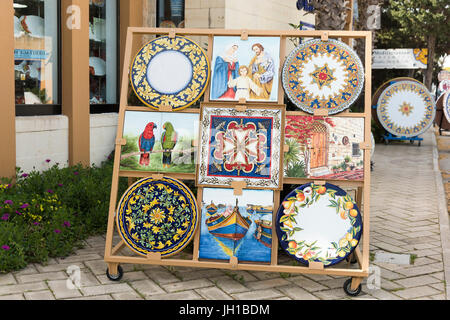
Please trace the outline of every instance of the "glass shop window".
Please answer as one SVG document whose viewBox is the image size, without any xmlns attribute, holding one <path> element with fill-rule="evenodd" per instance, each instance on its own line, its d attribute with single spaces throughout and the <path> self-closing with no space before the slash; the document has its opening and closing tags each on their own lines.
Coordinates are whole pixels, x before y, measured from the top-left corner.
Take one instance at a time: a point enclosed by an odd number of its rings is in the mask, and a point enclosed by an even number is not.
<svg viewBox="0 0 450 320">
<path fill-rule="evenodd" d="M 14 0 L 14 31 L 15 45 L 14 49 L 15 71 L 15 100 L 17 105 L 50 105 L 58 104 L 59 84 L 59 39 L 58 35 L 59 25 L 59 6 L 57 0 Z"/>
<path fill-rule="evenodd" d="M 90 0 L 89 19 L 89 30 L 90 50 L 89 63 L 90 85 L 90 101 L 91 105 L 111 104 L 116 104 L 118 99 L 117 97 L 118 77 L 118 32 L 117 28 L 118 22 L 118 6 L 116 0 Z"/>
<path fill-rule="evenodd" d="M 185 0 L 158 0 L 157 5 L 157 27 L 168 28 L 184 28 L 185 24 L 184 19 L 185 4 Z"/>
</svg>

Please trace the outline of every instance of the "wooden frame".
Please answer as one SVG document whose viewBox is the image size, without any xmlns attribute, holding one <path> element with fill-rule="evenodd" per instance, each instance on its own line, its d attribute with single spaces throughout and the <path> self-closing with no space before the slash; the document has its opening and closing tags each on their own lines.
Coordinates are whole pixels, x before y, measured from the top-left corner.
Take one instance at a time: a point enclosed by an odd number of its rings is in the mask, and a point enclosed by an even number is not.
<svg viewBox="0 0 450 320">
<path fill-rule="evenodd" d="M 104 259 L 108 266 L 108 274 L 113 275 L 120 274 L 119 264 L 124 263 L 211 268 L 291 273 L 322 274 L 351 277 L 350 290 L 356 290 L 360 285 L 364 277 L 369 276 L 369 242 L 370 220 L 370 172 L 371 130 L 371 64 L 372 34 L 368 31 L 347 31 L 293 30 L 289 31 L 281 30 L 245 30 L 142 28 L 128 27 L 126 42 L 123 73 L 122 77 L 119 115 L 114 163 Z M 289 37 L 318 37 L 325 41 L 329 38 L 340 38 L 344 41 L 354 38 L 365 38 L 365 55 L 364 112 L 360 113 L 341 112 L 332 117 L 364 117 L 364 134 L 365 140 L 361 148 L 364 153 L 364 181 L 333 181 L 332 183 L 344 188 L 356 188 L 356 202 L 363 216 L 363 231 L 360 243 L 354 252 L 359 268 L 323 268 L 323 265 L 312 263 L 307 267 L 278 264 L 278 237 L 272 237 L 272 259 L 270 265 L 254 263 L 242 263 L 232 258 L 229 262 L 199 261 L 198 257 L 199 237 L 199 229 L 196 230 L 193 243 L 194 251 L 191 259 L 172 257 L 162 259 L 157 254 L 144 257 L 125 256 L 117 254 L 124 246 L 123 240 L 113 247 L 113 236 L 115 225 L 115 214 L 117 198 L 119 177 L 129 177 L 129 179 L 153 175 L 158 176 L 158 174 L 145 172 L 141 174 L 120 171 L 120 158 L 125 110 L 149 110 L 145 107 L 127 106 L 128 77 L 133 39 L 133 35 L 145 35 L 143 34 L 173 36 L 177 34 L 181 35 L 208 36 L 208 45 L 211 49 L 214 36 L 227 35 L 246 37 L 251 36 L 275 36 L 280 37 L 281 44 L 280 53 L 280 62 L 284 62 L 286 54 L 286 42 Z M 315 181 L 311 179 L 297 179 L 285 178 L 283 183 L 287 184 L 307 182 L 324 183 L 324 181 Z M 280 190 L 274 190 L 274 213 L 276 212 L 280 204 Z M 283 104 L 284 94 L 281 82 L 279 80 L 278 105 Z M 194 175 L 182 175 L 166 174 L 171 177 L 189 180 L 195 179 Z M 198 187 L 197 201 L 202 200 L 203 187 Z M 214 105 L 230 105 L 230 102 L 214 101 Z M 204 103 L 209 103 L 209 94 L 204 94 Z M 211 62 L 212 50 L 208 50 L 207 55 Z M 275 224 L 276 214 L 273 215 L 273 232 Z M 205 90 L 209 91 L 211 82 Z M 296 112 L 296 114 L 308 114 L 301 112 Z M 329 115 L 320 113 L 315 115 Z"/>
</svg>

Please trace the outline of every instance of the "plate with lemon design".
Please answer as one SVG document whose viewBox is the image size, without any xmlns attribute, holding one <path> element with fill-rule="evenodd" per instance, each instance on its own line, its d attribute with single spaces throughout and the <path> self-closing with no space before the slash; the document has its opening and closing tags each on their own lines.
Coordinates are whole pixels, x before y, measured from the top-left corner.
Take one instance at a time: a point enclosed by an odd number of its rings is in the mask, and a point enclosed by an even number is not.
<svg viewBox="0 0 450 320">
<path fill-rule="evenodd" d="M 360 212 L 354 200 L 342 189 L 332 184 L 318 185 L 311 183 L 298 187 L 287 195 L 278 211 L 276 219 L 276 230 L 281 246 L 290 256 L 307 265 L 312 261 L 317 262 L 322 262 L 325 267 L 338 263 L 352 253 L 360 241 L 362 230 L 362 220 Z"/>
<path fill-rule="evenodd" d="M 151 253 L 160 253 L 162 257 L 168 257 L 182 250 L 192 239 L 198 223 L 198 209 L 194 195 L 183 183 L 175 179 L 166 177 L 159 179 L 149 177 L 140 180 L 130 186 L 119 201 L 116 219 L 117 228 L 121 237 L 126 245 L 135 252 L 141 255 L 147 255 Z"/>
</svg>

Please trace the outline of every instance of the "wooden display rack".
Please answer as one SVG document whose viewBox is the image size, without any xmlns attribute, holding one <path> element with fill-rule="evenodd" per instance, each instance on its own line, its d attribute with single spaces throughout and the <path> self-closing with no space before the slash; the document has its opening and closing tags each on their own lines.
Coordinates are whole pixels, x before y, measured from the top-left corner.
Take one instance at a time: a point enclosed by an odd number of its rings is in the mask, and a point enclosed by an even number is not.
<svg viewBox="0 0 450 320">
<path fill-rule="evenodd" d="M 112 280 L 119 280 L 123 273 L 120 263 L 227 269 L 302 274 L 319 274 L 351 277 L 344 284 L 344 291 L 350 295 L 356 295 L 360 293 L 362 280 L 369 275 L 370 169 L 371 135 L 371 74 L 372 36 L 370 31 L 324 31 L 310 30 L 306 31 L 292 30 L 272 30 L 268 31 L 256 30 L 193 29 L 145 28 L 129 27 L 127 33 L 121 88 L 120 105 L 112 182 L 104 259 L 108 266 L 107 273 L 108 278 Z M 132 49 L 133 37 L 137 35 L 168 35 L 172 37 L 179 35 L 208 37 L 208 59 L 212 61 L 212 48 L 214 36 L 240 36 L 242 40 L 246 40 L 250 36 L 265 36 L 280 37 L 281 42 L 280 51 L 280 74 L 286 55 L 286 44 L 288 39 L 294 37 L 321 38 L 324 42 L 331 38 L 339 38 L 344 41 L 348 41 L 353 38 L 361 38 L 365 40 L 365 57 L 364 68 L 365 72 L 364 95 L 364 113 L 355 113 L 343 112 L 329 117 L 357 117 L 364 118 L 364 141 L 360 146 L 364 153 L 364 181 L 329 181 L 343 188 L 351 188 L 356 190 L 356 201 L 363 217 L 363 226 L 361 240 L 354 252 L 359 268 L 339 268 L 335 267 L 325 268 L 322 263 L 310 263 L 309 267 L 278 264 L 278 240 L 276 236 L 275 225 L 276 213 L 280 204 L 280 190 L 274 190 L 274 210 L 273 215 L 271 264 L 247 263 L 239 262 L 235 256 L 228 261 L 199 260 L 198 255 L 199 246 L 200 228 L 197 228 L 193 241 L 193 253 L 191 259 L 184 259 L 173 257 L 162 258 L 159 253 L 149 254 L 145 256 L 127 256 L 119 254 L 120 250 L 125 247 L 125 243 L 121 241 L 113 247 L 113 236 L 115 231 L 115 215 L 118 196 L 118 187 L 119 177 L 128 177 L 130 182 L 137 178 L 166 176 L 183 180 L 196 180 L 196 174 L 180 174 L 153 172 L 124 171 L 120 169 L 121 148 L 126 142 L 122 135 L 124 125 L 125 111 L 156 111 L 146 107 L 128 106 L 127 97 L 129 85 L 129 72 L 132 55 Z M 311 182 L 318 184 L 323 184 L 327 181 L 315 181 L 311 179 L 283 178 L 282 183 L 289 184 L 300 184 Z M 280 76 L 278 86 L 278 105 L 284 104 L 284 93 Z M 233 186 L 235 193 L 239 193 L 246 186 L 238 183 Z M 203 187 L 198 186 L 197 203 L 201 202 Z M 286 112 L 285 115 L 309 115 L 297 110 L 296 112 Z M 209 103 L 209 83 L 204 96 L 204 102 Z M 199 109 L 189 108 L 179 112 L 194 112 L 199 113 Z M 316 115 L 328 116 L 328 112 L 320 110 Z M 171 113 L 171 107 L 158 110 Z M 237 105 L 246 105 L 246 101 L 240 101 Z M 225 102 L 213 102 L 221 106 Z"/>
</svg>

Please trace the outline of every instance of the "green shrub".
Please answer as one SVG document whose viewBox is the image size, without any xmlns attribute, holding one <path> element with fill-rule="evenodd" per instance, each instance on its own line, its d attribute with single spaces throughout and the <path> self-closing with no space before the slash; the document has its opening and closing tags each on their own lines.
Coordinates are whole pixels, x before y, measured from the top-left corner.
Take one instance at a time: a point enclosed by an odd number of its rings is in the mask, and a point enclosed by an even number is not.
<svg viewBox="0 0 450 320">
<path fill-rule="evenodd" d="M 0 187 L 0 274 L 25 267 L 29 263 L 45 263 L 49 257 L 59 257 L 66 256 L 82 245 L 82 241 L 89 236 L 105 233 L 107 225 L 112 177 L 112 161 L 107 161 L 100 166 L 84 167 L 80 165 L 64 168 L 59 168 L 57 164 L 42 172 L 36 171 L 25 173 L 18 170 L 15 185 L 3 178 Z M 124 177 L 119 182 L 118 199 L 127 187 L 127 181 Z"/>
</svg>

